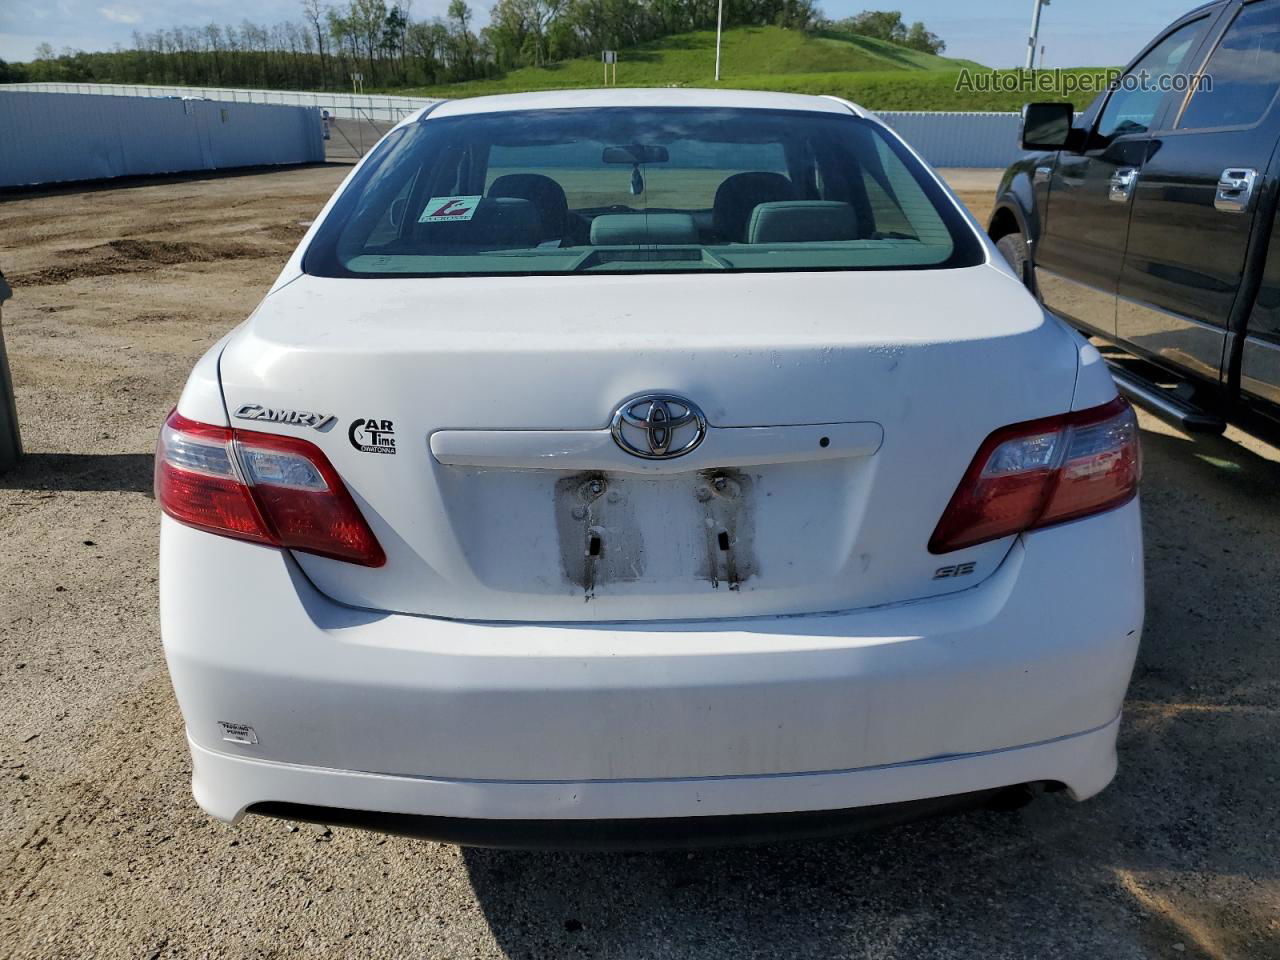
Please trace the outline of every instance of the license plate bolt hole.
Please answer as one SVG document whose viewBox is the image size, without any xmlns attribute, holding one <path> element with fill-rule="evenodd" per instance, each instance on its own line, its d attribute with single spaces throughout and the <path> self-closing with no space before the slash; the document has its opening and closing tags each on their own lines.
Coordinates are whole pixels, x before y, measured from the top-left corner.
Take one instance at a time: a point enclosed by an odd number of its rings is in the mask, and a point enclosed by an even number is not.
<svg viewBox="0 0 1280 960">
<path fill-rule="evenodd" d="M 606 492 L 608 485 L 605 479 L 600 476 L 592 476 L 584 481 L 580 486 L 578 491 L 580 499 L 585 502 L 589 503 L 599 498 Z"/>
</svg>

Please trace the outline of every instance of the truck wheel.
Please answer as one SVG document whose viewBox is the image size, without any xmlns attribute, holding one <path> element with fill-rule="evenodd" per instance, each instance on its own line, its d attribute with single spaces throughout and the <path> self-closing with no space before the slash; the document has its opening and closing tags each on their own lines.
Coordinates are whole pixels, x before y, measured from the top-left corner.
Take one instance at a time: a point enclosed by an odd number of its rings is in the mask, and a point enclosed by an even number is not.
<svg viewBox="0 0 1280 960">
<path fill-rule="evenodd" d="M 996 243 L 997 248 L 1004 256 L 1013 270 L 1027 288 L 1034 292 L 1029 255 L 1029 249 L 1024 236 L 1020 233 L 1015 232 L 1003 236 Z"/>
</svg>

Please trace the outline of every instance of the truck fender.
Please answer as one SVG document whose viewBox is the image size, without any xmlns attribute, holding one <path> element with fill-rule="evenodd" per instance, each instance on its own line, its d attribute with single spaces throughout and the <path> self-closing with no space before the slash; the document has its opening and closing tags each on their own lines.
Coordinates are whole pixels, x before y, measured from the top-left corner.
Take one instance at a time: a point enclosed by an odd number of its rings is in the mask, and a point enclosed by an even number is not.
<svg viewBox="0 0 1280 960">
<path fill-rule="evenodd" d="M 988 234 L 993 241 L 1013 232 L 1022 232 L 1033 254 L 1040 233 L 1040 218 L 1037 210 L 1032 171 L 1035 167 L 1024 168 L 1021 161 L 1007 173 L 998 193 L 996 205 L 988 224 Z"/>
</svg>

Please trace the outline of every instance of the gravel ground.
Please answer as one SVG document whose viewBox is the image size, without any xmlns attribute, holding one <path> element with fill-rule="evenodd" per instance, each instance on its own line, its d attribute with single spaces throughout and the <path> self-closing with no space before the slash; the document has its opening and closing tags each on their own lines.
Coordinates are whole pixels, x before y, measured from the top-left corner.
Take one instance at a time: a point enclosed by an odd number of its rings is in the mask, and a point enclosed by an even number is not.
<svg viewBox="0 0 1280 960">
<path fill-rule="evenodd" d="M 1239 435 L 1197 443 L 1143 416 L 1149 615 L 1122 736 L 1120 775 L 1104 794 L 1081 806 L 1051 795 L 1014 814 L 979 812 L 838 840 L 708 852 L 629 855 L 496 853 L 253 818 L 234 828 L 207 819 L 191 801 L 181 721 L 163 666 L 156 613 L 156 510 L 151 498 L 151 452 L 157 428 L 198 354 L 250 311 L 346 167 L 337 166 L 19 197 L 0 202 L 0 259 L 18 294 L 3 312 L 29 457 L 0 484 L 0 955 L 16 957 L 665 957 L 1280 958 L 1280 508 L 1280 451 Z M 979 216 L 986 214 L 995 178 L 964 171 L 954 178 Z"/>
</svg>

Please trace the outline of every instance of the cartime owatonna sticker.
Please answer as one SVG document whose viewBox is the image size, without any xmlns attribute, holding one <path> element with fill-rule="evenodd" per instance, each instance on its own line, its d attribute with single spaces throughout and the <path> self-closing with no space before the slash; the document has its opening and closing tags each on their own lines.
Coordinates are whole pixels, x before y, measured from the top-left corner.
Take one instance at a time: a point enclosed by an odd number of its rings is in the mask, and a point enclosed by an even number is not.
<svg viewBox="0 0 1280 960">
<path fill-rule="evenodd" d="M 370 453 L 394 455 L 396 451 L 393 422 L 386 419 L 358 419 L 353 421 L 349 429 L 349 439 L 354 448 L 363 452 Z"/>
</svg>

